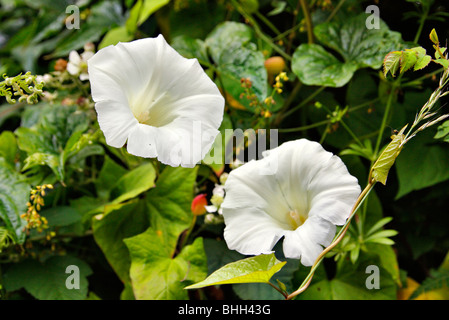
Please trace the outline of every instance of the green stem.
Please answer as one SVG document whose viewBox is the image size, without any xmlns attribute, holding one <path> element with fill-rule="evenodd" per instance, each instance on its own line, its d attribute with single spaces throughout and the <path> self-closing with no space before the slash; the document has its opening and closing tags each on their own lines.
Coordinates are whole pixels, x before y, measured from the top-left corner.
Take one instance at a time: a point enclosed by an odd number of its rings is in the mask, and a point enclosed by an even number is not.
<svg viewBox="0 0 449 320">
<path fill-rule="evenodd" d="M 292 60 L 292 57 L 284 52 L 280 47 L 273 43 L 274 42 L 262 32 L 261 29 L 253 17 L 246 12 L 235 0 L 231 0 L 231 1 L 233 5 L 246 20 L 252 25 L 257 36 L 265 42 L 286 59 L 290 61 Z"/>
<path fill-rule="evenodd" d="M 374 155 L 376 155 L 376 158 L 379 151 L 383 136 L 385 128 L 386 128 L 387 120 L 389 118 L 391 107 L 393 103 L 393 99 L 396 93 L 396 89 L 399 85 L 400 81 L 402 75 L 400 75 L 397 80 L 392 83 L 391 90 L 389 94 L 385 111 L 381 124 L 374 151 Z M 372 161 L 371 166 L 373 163 Z"/>
<path fill-rule="evenodd" d="M 330 122 L 329 122 L 326 127 L 319 142 L 321 144 L 323 144 L 325 139 L 326 138 L 328 133 L 329 133 L 330 126 L 331 126 Z"/>
<path fill-rule="evenodd" d="M 193 215 L 193 218 L 191 223 L 189 227 L 183 235 L 182 238 L 180 246 L 181 250 L 186 244 L 188 239 L 196 224 L 197 216 L 198 215 Z"/>
<path fill-rule="evenodd" d="M 327 23 L 328 22 L 332 19 L 344 3 L 347 0 L 341 0 L 331 13 L 328 17 L 325 22 Z"/>
<path fill-rule="evenodd" d="M 308 5 L 306 0 L 300 0 L 300 2 L 305 19 L 306 23 L 307 31 L 308 43 L 310 44 L 314 43 L 313 26 L 311 16 L 309 10 Z"/>
<path fill-rule="evenodd" d="M 324 121 L 317 122 L 312 124 L 294 128 L 292 128 L 278 129 L 278 132 L 283 132 L 287 133 L 290 132 L 303 131 L 318 127 L 320 126 L 329 124 L 330 120 L 322 120 Z"/>
<path fill-rule="evenodd" d="M 423 12 L 423 14 L 420 19 L 420 23 L 417 32 L 413 41 L 414 43 L 418 43 L 420 37 L 426 20 L 427 19 L 430 8 L 431 7 L 424 6 L 426 7 Z"/>
<path fill-rule="evenodd" d="M 284 118 L 290 115 L 296 111 L 301 108 L 309 102 L 326 88 L 325 86 L 321 86 L 323 87 L 319 87 L 317 90 L 304 100 L 298 105 L 291 109 L 285 112 L 282 116 L 282 118 Z"/>
<path fill-rule="evenodd" d="M 298 81 L 297 81 L 294 87 L 290 93 L 288 97 L 285 101 L 280 111 L 277 115 L 274 121 L 275 126 L 278 126 L 282 120 L 283 116 L 282 115 L 290 106 L 293 101 L 300 90 L 302 86 L 302 83 Z"/>
<path fill-rule="evenodd" d="M 256 11 L 255 14 L 257 17 L 258 18 L 268 26 L 276 35 L 277 36 L 278 36 L 282 33 L 276 28 L 276 26 L 270 22 L 267 18 L 258 11 Z"/>
</svg>

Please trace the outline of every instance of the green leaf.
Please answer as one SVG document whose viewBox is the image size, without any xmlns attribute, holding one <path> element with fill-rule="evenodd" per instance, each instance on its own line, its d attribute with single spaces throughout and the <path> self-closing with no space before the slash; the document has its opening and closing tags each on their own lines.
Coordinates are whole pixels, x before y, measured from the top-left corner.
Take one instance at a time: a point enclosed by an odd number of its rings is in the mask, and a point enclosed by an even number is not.
<svg viewBox="0 0 449 320">
<path fill-rule="evenodd" d="M 309 85 L 336 87 L 341 87 L 348 83 L 357 69 L 357 65 L 350 62 L 346 63 L 340 61 L 318 44 L 301 44 L 295 51 L 292 58 L 292 70 L 304 84 Z"/>
<path fill-rule="evenodd" d="M 14 242 L 22 244 L 25 239 L 25 234 L 24 229 L 26 222 L 20 216 L 27 212 L 27 203 L 29 200 L 30 190 L 31 186 L 26 182 L 25 177 L 14 171 L 10 165 L 6 162 L 4 158 L 0 157 L 0 218 L 4 223 L 8 231 L 14 238 Z"/>
<path fill-rule="evenodd" d="M 439 40 L 435 29 L 432 29 L 430 34 L 429 37 L 432 42 L 436 45 L 438 46 L 439 44 Z"/>
<path fill-rule="evenodd" d="M 385 57 L 383 63 L 384 67 L 383 71 L 385 78 L 387 75 L 389 71 L 393 77 L 395 76 L 397 71 L 400 67 L 400 63 L 402 55 L 402 51 L 395 51 L 388 53 Z"/>
<path fill-rule="evenodd" d="M 392 140 L 383 151 L 374 164 L 371 170 L 371 175 L 374 180 L 381 183 L 385 185 L 390 169 L 394 164 L 398 156 L 402 149 L 402 143 L 404 139 L 403 133 L 406 127 L 406 125 L 399 133 L 394 136 Z"/>
<path fill-rule="evenodd" d="M 200 39 L 194 39 L 184 35 L 178 36 L 174 38 L 170 44 L 176 51 L 186 58 L 190 59 L 195 57 L 201 63 L 205 62 L 210 63 L 205 42 Z"/>
<path fill-rule="evenodd" d="M 198 167 L 193 169 L 178 167 L 176 168 L 167 166 L 162 172 L 156 182 L 156 187 L 149 192 L 146 201 L 151 219 L 151 225 L 160 235 L 160 237 L 167 248 L 171 248 L 171 255 L 175 251 L 178 240 L 180 234 L 189 227 L 192 221 L 193 217 L 191 210 L 191 203 L 193 199 L 193 193 Z"/>
<path fill-rule="evenodd" d="M 340 54 L 343 61 L 341 61 L 321 46 L 317 44 L 302 44 L 295 51 L 292 62 L 292 71 L 306 84 L 333 87 L 340 87 L 348 83 L 356 70 L 367 67 L 375 69 L 381 68 L 385 55 L 400 46 L 401 34 L 389 30 L 387 25 L 381 20 L 380 29 L 367 29 L 365 25 L 366 18 L 366 14 L 361 14 L 352 18 L 339 22 L 324 23 L 317 25 L 314 29 L 314 33 L 317 39 L 322 45 L 335 51 Z M 391 63 L 390 69 L 394 67 L 394 63 Z"/>
<path fill-rule="evenodd" d="M 130 251 L 131 261 L 130 275 L 134 294 L 136 299 L 141 300 L 175 300 L 188 299 L 187 291 L 183 290 L 185 286 L 190 283 L 198 281 L 206 276 L 207 272 L 207 264 L 203 246 L 203 238 L 196 238 L 192 244 L 183 248 L 179 255 L 172 259 L 172 248 L 169 246 L 155 229 L 150 227 L 147 231 L 134 237 L 123 240 Z"/>
<path fill-rule="evenodd" d="M 206 46 L 209 51 L 212 58 L 216 65 L 225 90 L 232 95 L 233 99 L 240 100 L 240 94 L 244 92 L 240 82 L 241 78 L 249 78 L 252 83 L 252 89 L 259 101 L 263 101 L 267 95 L 267 73 L 264 65 L 265 59 L 262 52 L 258 51 L 255 42 L 253 30 L 245 24 L 227 21 L 220 24 L 209 34 L 205 41 Z M 249 108 L 249 104 L 246 100 L 242 102 Z"/>
<path fill-rule="evenodd" d="M 75 223 L 81 221 L 82 217 L 80 213 L 75 209 L 69 206 L 57 206 L 42 210 L 40 214 L 46 218 L 48 222 L 49 227 L 58 227 L 67 226 Z"/>
<path fill-rule="evenodd" d="M 143 201 L 134 200 L 123 204 L 107 205 L 103 214 L 92 219 L 92 229 L 95 240 L 101 249 L 109 263 L 123 283 L 130 282 L 129 271 L 131 263 L 128 250 L 123 240 L 137 235 L 145 231 L 149 225 L 147 209 Z"/>
<path fill-rule="evenodd" d="M 48 259 L 43 263 L 29 259 L 15 265 L 6 272 L 3 278 L 6 291 L 14 291 L 23 287 L 32 295 L 36 298 L 42 300 L 82 300 L 86 298 L 88 290 L 88 282 L 87 278 L 92 272 L 89 266 L 83 261 L 77 258 L 69 256 L 55 256 Z M 79 289 L 68 289 L 65 282 L 71 273 L 66 273 L 66 268 L 71 265 L 78 266 L 80 275 L 79 282 L 80 286 Z"/>
<path fill-rule="evenodd" d="M 97 179 L 94 181 L 96 192 L 99 198 L 104 199 L 109 199 L 111 190 L 120 178 L 128 172 L 125 168 L 113 161 L 110 157 L 106 156 L 102 167 Z"/>
<path fill-rule="evenodd" d="M 366 232 L 365 236 L 368 236 L 379 230 L 384 226 L 390 222 L 391 222 L 392 218 L 393 217 L 385 217 L 376 222 L 369 230 L 369 231 Z"/>
<path fill-rule="evenodd" d="M 37 118 L 31 127 L 19 127 L 15 132 L 17 136 L 17 142 L 20 149 L 26 152 L 28 156 L 25 160 L 23 170 L 27 170 L 35 166 L 46 165 L 50 167 L 58 180 L 64 182 L 65 178 L 65 164 L 69 158 L 76 155 L 91 143 L 95 136 L 87 135 L 82 135 L 87 129 L 89 124 L 88 119 L 86 114 L 78 111 L 76 106 L 50 105 L 43 105 L 40 114 L 30 116 Z"/>
<path fill-rule="evenodd" d="M 103 1 L 98 3 L 97 3 L 90 8 L 90 14 L 86 20 L 80 22 L 80 29 L 64 30 L 66 32 L 65 36 L 59 40 L 53 53 L 49 57 L 53 58 L 66 56 L 73 50 L 81 49 L 86 43 L 99 41 L 102 35 L 110 29 L 124 24 L 125 23 L 121 5 L 118 1 Z"/>
<path fill-rule="evenodd" d="M 411 68 L 415 65 L 418 60 L 418 57 L 414 50 L 406 50 L 402 52 L 401 61 L 401 66 L 400 73 L 403 73 Z"/>
<path fill-rule="evenodd" d="M 399 184 L 399 189 L 395 199 L 398 199 L 413 191 L 432 186 L 438 183 L 449 179 L 449 162 L 446 160 L 449 159 L 449 151 L 444 144 L 436 144 L 431 131 L 423 131 L 407 143 L 407 147 L 401 152 L 401 156 L 397 158 L 396 168 Z"/>
<path fill-rule="evenodd" d="M 438 126 L 438 130 L 434 137 L 434 139 L 443 139 L 443 141 L 448 142 L 449 142 L 449 120 L 447 120 Z"/>
<path fill-rule="evenodd" d="M 430 275 L 429 277 L 425 279 L 422 283 L 412 294 L 409 298 L 410 299 L 414 299 L 420 295 L 420 294 L 428 292 L 434 290 L 440 289 L 445 286 L 449 286 L 449 271 L 447 270 L 431 270 Z"/>
<path fill-rule="evenodd" d="M 268 283 L 273 275 L 277 272 L 284 266 L 286 262 L 282 262 L 276 259 L 274 253 L 269 254 L 263 254 L 230 263 L 219 269 L 210 275 L 203 281 L 187 287 L 186 289 L 192 289 L 214 285 L 244 283 Z"/>
<path fill-rule="evenodd" d="M 220 133 L 218 134 L 210 150 L 206 155 L 203 160 L 203 162 L 211 167 L 218 176 L 223 172 L 225 166 L 226 160 L 225 158 L 226 154 L 226 147 L 228 143 L 232 137 L 231 135 L 226 135 L 226 130 L 233 128 L 231 119 L 230 119 L 229 115 L 225 113 L 221 124 L 219 129 Z"/>
<path fill-rule="evenodd" d="M 12 166 L 16 165 L 15 164 L 15 160 L 17 151 L 17 144 L 15 136 L 11 131 L 3 131 L 0 136 L 0 157 L 3 157 L 6 161 L 8 163 Z"/>
<path fill-rule="evenodd" d="M 141 8 L 140 9 L 139 20 L 138 18 L 137 24 L 140 25 L 148 19 L 151 14 L 152 14 L 170 2 L 169 0 L 144 0 Z"/>
<path fill-rule="evenodd" d="M 119 43 L 120 42 L 128 42 L 132 40 L 133 40 L 134 36 L 130 34 L 126 26 L 120 26 L 112 29 L 107 32 L 98 46 L 98 50 L 99 50 L 110 45 L 115 45 Z"/>
<path fill-rule="evenodd" d="M 419 58 L 414 67 L 414 71 L 416 71 L 420 70 L 424 68 L 430 63 L 431 59 L 432 58 L 428 55 L 422 56 L 424 57 Z"/>
<path fill-rule="evenodd" d="M 339 21 L 319 24 L 314 29 L 314 33 L 318 40 L 324 45 L 338 52 L 343 58 L 345 62 L 352 62 L 356 64 L 358 68 L 371 67 L 369 68 L 377 69 L 381 67 L 385 55 L 401 46 L 401 33 L 390 31 L 387 25 L 380 18 L 380 25 L 379 29 L 367 29 L 365 24 L 367 15 L 363 13 L 340 22 Z"/>
<path fill-rule="evenodd" d="M 152 163 L 147 163 L 141 165 L 122 176 L 115 184 L 111 190 L 110 195 L 113 204 L 119 203 L 129 199 L 131 199 L 153 187 L 156 176 L 156 172 Z"/>
<path fill-rule="evenodd" d="M 448 60 L 444 58 L 440 58 L 433 61 L 441 65 L 446 69 L 449 68 L 449 60 Z"/>
<path fill-rule="evenodd" d="M 388 271 L 384 269 L 380 262 L 379 258 L 372 254 L 368 254 L 361 251 L 356 264 L 347 263 L 341 262 L 336 275 L 330 281 L 326 276 L 313 279 L 310 287 L 297 297 L 301 300 L 395 300 L 397 287 L 396 283 L 393 279 Z M 367 278 L 371 275 L 365 272 L 370 265 L 379 266 L 379 289 L 368 289 L 366 285 Z"/>
</svg>

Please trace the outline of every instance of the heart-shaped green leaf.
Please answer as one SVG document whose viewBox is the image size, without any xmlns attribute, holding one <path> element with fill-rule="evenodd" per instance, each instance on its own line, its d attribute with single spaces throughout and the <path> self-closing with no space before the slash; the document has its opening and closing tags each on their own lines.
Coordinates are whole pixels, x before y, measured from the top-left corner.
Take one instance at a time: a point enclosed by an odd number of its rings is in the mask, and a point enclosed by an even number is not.
<svg viewBox="0 0 449 320">
<path fill-rule="evenodd" d="M 286 262 L 282 262 L 276 259 L 274 253 L 269 254 L 263 254 L 256 256 L 243 259 L 226 265 L 214 272 L 201 282 L 186 287 L 186 289 L 194 289 L 214 285 L 245 283 L 268 283 L 272 276 L 284 266 Z"/>
</svg>

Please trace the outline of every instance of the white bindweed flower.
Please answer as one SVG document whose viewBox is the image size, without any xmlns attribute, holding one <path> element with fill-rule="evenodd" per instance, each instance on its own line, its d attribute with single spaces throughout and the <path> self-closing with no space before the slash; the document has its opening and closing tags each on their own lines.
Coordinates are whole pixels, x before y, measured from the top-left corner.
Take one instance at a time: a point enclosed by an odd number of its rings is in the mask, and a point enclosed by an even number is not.
<svg viewBox="0 0 449 320">
<path fill-rule="evenodd" d="M 196 59 L 187 59 L 178 54 L 160 34 L 157 38 L 148 38 L 106 47 L 98 51 L 88 62 L 91 89 L 100 127 L 104 134 L 108 145 L 119 148 L 126 144 L 129 153 L 140 157 L 153 158 L 157 157 L 160 162 L 173 166 L 192 167 L 204 158 L 214 141 L 223 118 L 224 100 L 217 87 L 204 71 Z"/>
<path fill-rule="evenodd" d="M 88 70 L 88 66 L 87 61 L 95 55 L 92 51 L 86 51 L 79 55 L 78 52 L 74 50 L 70 52 L 69 56 L 69 60 L 67 64 L 67 70 L 70 74 L 75 76 L 79 76 L 80 80 L 84 81 L 89 79 Z"/>
<path fill-rule="evenodd" d="M 324 248 L 329 245 L 335 235 L 337 225 L 344 225 L 361 190 L 356 178 L 350 175 L 346 167 L 340 158 L 324 150 L 320 144 L 303 139 L 287 142 L 276 148 L 265 152 L 263 159 L 251 161 L 230 172 L 225 185 L 226 194 L 221 208 L 226 226 L 224 236 L 229 248 L 246 255 L 256 255 L 270 252 L 276 243 L 283 237 L 283 250 L 286 258 L 301 259 L 301 263 L 306 266 L 311 266 Z M 273 166 L 278 169 L 267 174 Z"/>
</svg>

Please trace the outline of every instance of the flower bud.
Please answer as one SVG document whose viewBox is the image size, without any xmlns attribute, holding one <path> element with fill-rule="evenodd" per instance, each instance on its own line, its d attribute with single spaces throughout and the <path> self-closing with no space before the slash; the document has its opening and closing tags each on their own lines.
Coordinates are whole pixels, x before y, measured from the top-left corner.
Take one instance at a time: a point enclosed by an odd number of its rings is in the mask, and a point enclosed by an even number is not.
<svg viewBox="0 0 449 320">
<path fill-rule="evenodd" d="M 191 209 L 192 213 L 196 216 L 202 215 L 206 213 L 206 208 L 205 208 L 207 204 L 206 194 L 199 194 L 194 198 L 192 202 Z"/>
</svg>

